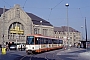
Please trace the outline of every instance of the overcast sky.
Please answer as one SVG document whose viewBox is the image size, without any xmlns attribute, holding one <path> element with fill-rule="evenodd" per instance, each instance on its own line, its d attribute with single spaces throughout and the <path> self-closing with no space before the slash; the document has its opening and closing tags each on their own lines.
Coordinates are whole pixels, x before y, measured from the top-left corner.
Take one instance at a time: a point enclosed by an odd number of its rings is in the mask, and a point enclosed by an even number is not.
<svg viewBox="0 0 90 60">
<path fill-rule="evenodd" d="M 24 11 L 32 13 L 48 21 L 54 26 L 59 27 L 63 26 L 67 26 L 67 12 L 65 4 L 68 3 L 69 3 L 68 12 L 68 14 L 69 26 L 83 33 L 84 38 L 85 36 L 85 18 L 86 16 L 87 25 L 88 37 L 90 40 L 90 33 L 89 29 L 90 30 L 89 26 L 90 24 L 89 25 L 90 21 L 90 0 L 0 0 L 0 7 L 4 7 L 5 6 L 7 8 L 11 8 L 16 4 L 20 4 L 21 7 Z M 83 26 L 83 28 L 80 27 Z"/>
</svg>

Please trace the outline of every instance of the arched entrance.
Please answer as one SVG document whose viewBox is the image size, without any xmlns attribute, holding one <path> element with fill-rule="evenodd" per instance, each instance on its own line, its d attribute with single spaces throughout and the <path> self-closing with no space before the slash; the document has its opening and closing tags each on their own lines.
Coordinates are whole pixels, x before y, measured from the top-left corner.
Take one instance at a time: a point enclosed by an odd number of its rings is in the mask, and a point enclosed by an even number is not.
<svg viewBox="0 0 90 60">
<path fill-rule="evenodd" d="M 25 43 L 25 39 L 24 30 L 24 25 L 19 22 L 14 22 L 9 26 L 8 33 L 8 38 L 9 42 L 20 43 Z"/>
</svg>

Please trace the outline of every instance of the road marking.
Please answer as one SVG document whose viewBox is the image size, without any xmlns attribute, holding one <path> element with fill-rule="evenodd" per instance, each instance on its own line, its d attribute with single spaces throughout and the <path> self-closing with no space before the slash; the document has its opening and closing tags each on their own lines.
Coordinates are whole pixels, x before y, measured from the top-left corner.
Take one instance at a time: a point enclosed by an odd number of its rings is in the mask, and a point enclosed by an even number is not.
<svg viewBox="0 0 90 60">
<path fill-rule="evenodd" d="M 27 56 L 23 56 L 20 60 L 21 60 Z"/>
</svg>

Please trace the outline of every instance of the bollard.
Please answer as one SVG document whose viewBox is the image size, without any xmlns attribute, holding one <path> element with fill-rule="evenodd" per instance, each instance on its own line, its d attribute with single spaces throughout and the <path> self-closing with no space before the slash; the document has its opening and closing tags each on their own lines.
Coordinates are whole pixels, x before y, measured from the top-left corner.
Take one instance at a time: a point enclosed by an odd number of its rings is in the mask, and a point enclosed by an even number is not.
<svg viewBox="0 0 90 60">
<path fill-rule="evenodd" d="M 4 47 L 3 46 L 1 50 L 3 55 L 6 54 L 6 48 Z"/>
</svg>

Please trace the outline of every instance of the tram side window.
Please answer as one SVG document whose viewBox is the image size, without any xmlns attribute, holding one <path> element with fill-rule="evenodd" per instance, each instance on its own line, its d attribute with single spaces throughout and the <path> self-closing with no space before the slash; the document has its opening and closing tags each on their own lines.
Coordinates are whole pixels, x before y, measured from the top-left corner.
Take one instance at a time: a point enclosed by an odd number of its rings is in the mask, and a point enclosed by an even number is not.
<svg viewBox="0 0 90 60">
<path fill-rule="evenodd" d="M 35 44 L 38 44 L 38 38 L 35 37 Z"/>
<path fill-rule="evenodd" d="M 48 44 L 52 44 L 52 39 L 48 39 Z"/>
<path fill-rule="evenodd" d="M 63 40 L 59 40 L 60 44 L 63 44 Z"/>
<path fill-rule="evenodd" d="M 57 40 L 53 39 L 52 42 L 53 40 L 53 44 L 57 44 Z"/>
<path fill-rule="evenodd" d="M 40 45 L 41 44 L 43 44 L 43 38 L 39 38 Z"/>
<path fill-rule="evenodd" d="M 54 39 L 52 41 L 53 44 L 55 44 Z"/>
<path fill-rule="evenodd" d="M 38 37 L 40 38 L 35 38 L 35 44 L 43 44 L 43 38 L 42 38 Z"/>
<path fill-rule="evenodd" d="M 57 42 L 59 41 L 55 40 L 55 44 L 59 43 Z"/>
<path fill-rule="evenodd" d="M 47 38 L 43 38 L 43 44 L 48 44 L 48 39 Z"/>
<path fill-rule="evenodd" d="M 52 38 L 52 44 L 54 44 L 54 40 Z"/>
<path fill-rule="evenodd" d="M 39 45 L 40 43 L 41 45 L 40 38 L 37 39 Z"/>
<path fill-rule="evenodd" d="M 46 44 L 46 39 L 44 37 L 44 44 Z"/>
<path fill-rule="evenodd" d="M 40 44 L 40 38 L 35 38 L 35 44 Z"/>
<path fill-rule="evenodd" d="M 46 37 L 46 44 L 48 44 L 48 39 Z"/>
<path fill-rule="evenodd" d="M 57 40 L 57 44 L 60 44 L 59 40 Z"/>
</svg>

